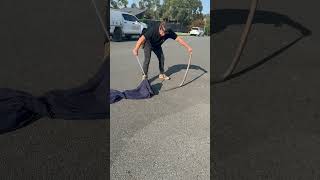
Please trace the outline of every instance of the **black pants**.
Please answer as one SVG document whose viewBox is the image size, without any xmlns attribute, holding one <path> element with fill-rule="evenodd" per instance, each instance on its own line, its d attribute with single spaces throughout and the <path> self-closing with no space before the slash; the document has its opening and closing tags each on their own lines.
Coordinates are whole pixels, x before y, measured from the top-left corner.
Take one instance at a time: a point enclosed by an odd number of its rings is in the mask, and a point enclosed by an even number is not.
<svg viewBox="0 0 320 180">
<path fill-rule="evenodd" d="M 164 72 L 164 60 L 165 60 L 163 52 L 161 46 L 157 48 L 152 47 L 149 41 L 146 41 L 144 45 L 144 53 L 145 57 L 143 65 L 143 69 L 146 75 L 148 74 L 148 70 L 150 62 L 151 56 L 151 52 L 153 51 L 156 55 L 159 61 L 159 68 L 160 74 L 163 74 Z"/>
</svg>

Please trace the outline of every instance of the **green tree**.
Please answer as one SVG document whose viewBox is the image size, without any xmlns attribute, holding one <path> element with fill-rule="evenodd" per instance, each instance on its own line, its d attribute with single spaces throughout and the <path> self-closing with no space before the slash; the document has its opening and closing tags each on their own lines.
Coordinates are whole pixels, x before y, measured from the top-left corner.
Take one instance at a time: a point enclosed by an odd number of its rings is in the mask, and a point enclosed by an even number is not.
<svg viewBox="0 0 320 180">
<path fill-rule="evenodd" d="M 145 9 L 145 8 L 147 9 L 145 13 L 145 17 L 148 19 L 159 19 L 160 14 L 159 12 L 161 8 L 160 0 L 140 0 L 139 3 L 139 8 L 141 9 Z"/>
<path fill-rule="evenodd" d="M 117 9 L 125 7 L 127 7 L 128 3 L 128 0 L 111 0 L 110 2 L 110 6 L 113 8 Z"/>
<path fill-rule="evenodd" d="M 210 15 L 206 15 L 205 18 L 205 33 L 206 35 L 210 35 Z"/>
<path fill-rule="evenodd" d="M 140 9 L 144 9 L 145 7 L 145 5 L 144 0 L 141 0 L 138 2 L 139 6 Z"/>
<path fill-rule="evenodd" d="M 132 2 L 131 8 L 137 8 L 137 4 L 133 3 Z"/>
<path fill-rule="evenodd" d="M 203 18 L 202 12 L 203 8 L 201 0 L 164 0 L 162 7 L 161 13 L 163 18 L 172 21 L 176 21 L 183 24 L 184 25 L 190 25 L 194 20 Z"/>
</svg>

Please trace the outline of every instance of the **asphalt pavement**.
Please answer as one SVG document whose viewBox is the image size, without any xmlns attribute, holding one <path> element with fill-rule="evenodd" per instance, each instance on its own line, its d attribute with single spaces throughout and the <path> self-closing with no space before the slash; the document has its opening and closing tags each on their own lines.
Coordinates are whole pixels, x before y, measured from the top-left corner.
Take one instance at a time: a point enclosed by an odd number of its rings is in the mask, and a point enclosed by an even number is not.
<svg viewBox="0 0 320 180">
<path fill-rule="evenodd" d="M 172 79 L 168 81 L 161 82 L 157 77 L 159 73 L 157 57 L 153 53 L 149 71 L 149 79 L 153 88 L 158 93 L 153 98 L 142 100 L 123 100 L 115 104 L 112 104 L 110 108 L 111 120 L 110 125 L 111 179 L 135 179 L 139 180 L 162 179 L 181 179 L 185 180 L 204 179 L 209 179 L 210 115 L 210 103 L 209 99 L 210 93 L 210 37 L 183 37 L 193 48 L 192 64 L 189 71 L 186 81 L 187 85 L 177 89 L 165 92 L 163 91 L 176 86 L 182 81 L 188 62 L 188 55 L 186 49 L 173 40 L 167 40 L 163 46 L 164 53 L 166 58 L 165 65 L 166 72 Z M 111 43 L 110 73 L 111 77 L 110 88 L 120 90 L 132 89 L 136 88 L 141 81 L 141 72 L 135 57 L 132 54 L 132 49 L 137 41 L 133 40 L 132 41 L 116 42 Z M 143 51 L 139 50 L 139 55 L 142 64 L 143 58 Z"/>
<path fill-rule="evenodd" d="M 214 125 L 211 130 L 213 138 L 213 172 L 217 180 L 232 179 L 238 180 L 243 179 L 255 180 L 260 179 L 268 180 L 281 179 L 318 179 L 320 175 L 319 169 L 320 165 L 319 156 L 320 147 L 319 140 L 320 134 L 319 107 L 320 103 L 319 68 L 319 38 L 318 8 L 315 1 L 302 2 L 285 0 L 281 1 L 270 0 L 260 2 L 254 26 L 248 40 L 248 44 L 241 61 L 235 72 L 236 74 L 232 79 L 226 82 L 212 86 L 213 90 L 211 116 Z M 218 77 L 222 74 L 230 62 L 239 41 L 241 31 L 243 27 L 245 14 L 242 10 L 249 7 L 249 0 L 238 2 L 226 0 L 217 2 L 216 31 L 213 37 L 213 52 L 211 58 L 213 76 Z M 307 36 L 308 32 L 305 28 L 309 29 L 312 33 Z"/>
</svg>

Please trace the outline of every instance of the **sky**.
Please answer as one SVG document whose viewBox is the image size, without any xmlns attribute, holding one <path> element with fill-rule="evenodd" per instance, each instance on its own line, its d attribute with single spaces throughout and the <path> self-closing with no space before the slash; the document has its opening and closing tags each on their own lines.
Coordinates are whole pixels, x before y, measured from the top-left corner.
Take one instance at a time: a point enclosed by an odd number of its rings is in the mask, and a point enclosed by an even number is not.
<svg viewBox="0 0 320 180">
<path fill-rule="evenodd" d="M 210 0 L 200 0 L 202 1 L 203 9 L 202 13 L 207 14 L 210 12 Z M 129 4 L 128 5 L 129 8 L 134 1 L 137 5 L 139 1 L 139 0 L 128 0 Z M 162 2 L 162 0 L 161 0 L 161 4 Z"/>
</svg>

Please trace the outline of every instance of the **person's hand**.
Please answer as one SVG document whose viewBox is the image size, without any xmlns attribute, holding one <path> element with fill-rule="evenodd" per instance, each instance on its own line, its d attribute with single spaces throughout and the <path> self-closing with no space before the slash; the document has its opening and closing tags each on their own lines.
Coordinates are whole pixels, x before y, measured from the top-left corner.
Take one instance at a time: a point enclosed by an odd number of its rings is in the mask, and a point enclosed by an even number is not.
<svg viewBox="0 0 320 180">
<path fill-rule="evenodd" d="M 138 56 L 138 48 L 137 50 L 136 48 L 132 50 L 134 56 Z"/>
<path fill-rule="evenodd" d="M 192 54 L 192 48 L 190 46 L 188 49 L 189 54 Z"/>
</svg>

